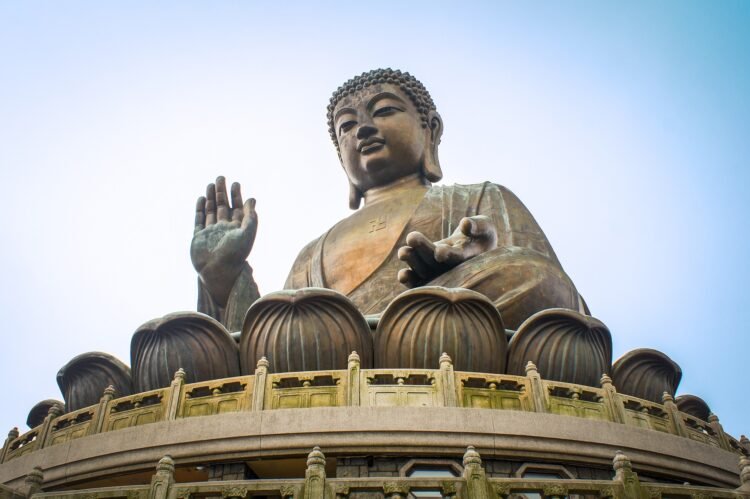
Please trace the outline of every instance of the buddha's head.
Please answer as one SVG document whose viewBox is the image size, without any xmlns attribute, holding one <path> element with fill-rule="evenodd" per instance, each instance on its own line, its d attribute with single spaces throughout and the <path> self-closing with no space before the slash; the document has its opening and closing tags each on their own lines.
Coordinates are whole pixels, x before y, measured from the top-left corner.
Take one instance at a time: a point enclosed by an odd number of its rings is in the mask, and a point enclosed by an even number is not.
<svg viewBox="0 0 750 499">
<path fill-rule="evenodd" d="M 357 209 L 364 193 L 370 189 L 385 186 L 408 176 L 419 176 L 426 182 L 437 182 L 442 176 L 438 158 L 438 148 L 443 128 L 442 122 L 429 93 L 421 83 L 408 73 L 389 69 L 378 69 L 363 74 L 348 81 L 334 92 L 328 107 L 328 119 L 329 131 L 350 182 L 350 208 Z"/>
</svg>

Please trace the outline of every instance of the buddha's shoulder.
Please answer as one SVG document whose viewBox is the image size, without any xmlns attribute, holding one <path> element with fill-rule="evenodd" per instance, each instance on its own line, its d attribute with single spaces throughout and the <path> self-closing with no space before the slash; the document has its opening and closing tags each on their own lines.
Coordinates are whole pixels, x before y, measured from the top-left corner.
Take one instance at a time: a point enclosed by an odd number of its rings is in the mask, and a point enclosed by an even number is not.
<svg viewBox="0 0 750 499">
<path fill-rule="evenodd" d="M 518 200 L 517 196 L 508 188 L 495 182 L 486 181 L 481 183 L 467 184 L 437 185 L 431 186 L 429 193 L 433 196 L 471 196 L 473 197 L 486 195 L 499 197 L 514 201 Z"/>
</svg>

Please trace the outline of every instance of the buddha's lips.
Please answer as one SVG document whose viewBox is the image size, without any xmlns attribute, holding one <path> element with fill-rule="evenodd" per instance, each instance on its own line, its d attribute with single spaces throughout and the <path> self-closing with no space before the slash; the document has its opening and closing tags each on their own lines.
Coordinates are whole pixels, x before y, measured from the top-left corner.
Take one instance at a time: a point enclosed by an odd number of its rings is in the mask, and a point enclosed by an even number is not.
<svg viewBox="0 0 750 499">
<path fill-rule="evenodd" d="M 382 139 L 378 138 L 372 138 L 364 141 L 358 145 L 358 149 L 361 154 L 365 155 L 375 151 L 381 148 L 386 142 Z"/>
</svg>

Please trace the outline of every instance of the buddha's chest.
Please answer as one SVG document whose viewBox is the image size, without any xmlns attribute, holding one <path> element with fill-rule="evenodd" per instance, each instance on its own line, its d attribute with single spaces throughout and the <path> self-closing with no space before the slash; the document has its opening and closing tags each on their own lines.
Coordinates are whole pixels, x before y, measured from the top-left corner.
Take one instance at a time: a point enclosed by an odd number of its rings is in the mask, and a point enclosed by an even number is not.
<svg viewBox="0 0 750 499">
<path fill-rule="evenodd" d="M 335 226 L 329 233 L 325 241 L 323 251 L 323 272 L 327 286 L 344 294 L 348 294 L 373 274 L 387 259 L 391 258 L 398 249 L 400 240 L 405 236 L 404 231 L 416 207 L 414 203 L 394 202 L 396 203 L 383 203 L 370 207 L 365 207 Z"/>
</svg>

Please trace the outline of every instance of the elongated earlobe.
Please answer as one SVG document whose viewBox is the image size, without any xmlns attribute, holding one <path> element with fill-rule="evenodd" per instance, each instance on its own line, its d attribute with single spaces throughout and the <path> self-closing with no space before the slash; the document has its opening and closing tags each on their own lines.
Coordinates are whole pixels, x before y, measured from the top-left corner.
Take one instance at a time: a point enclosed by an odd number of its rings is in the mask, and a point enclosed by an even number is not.
<svg viewBox="0 0 750 499">
<path fill-rule="evenodd" d="M 363 195 L 361 191 L 349 181 L 349 205 L 350 209 L 355 210 L 359 208 Z"/>
<path fill-rule="evenodd" d="M 431 111 L 428 115 L 429 131 L 429 145 L 425 154 L 423 169 L 423 174 L 425 178 L 431 182 L 437 182 L 442 178 L 443 174 L 439 163 L 438 150 L 443 130 L 443 123 L 439 114 L 435 111 Z"/>
</svg>

